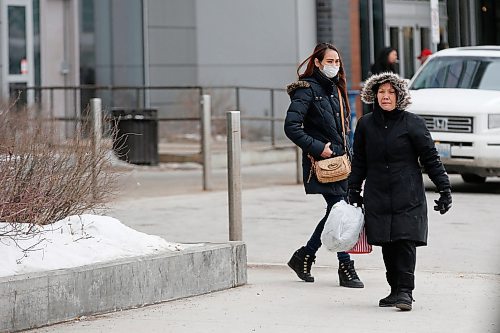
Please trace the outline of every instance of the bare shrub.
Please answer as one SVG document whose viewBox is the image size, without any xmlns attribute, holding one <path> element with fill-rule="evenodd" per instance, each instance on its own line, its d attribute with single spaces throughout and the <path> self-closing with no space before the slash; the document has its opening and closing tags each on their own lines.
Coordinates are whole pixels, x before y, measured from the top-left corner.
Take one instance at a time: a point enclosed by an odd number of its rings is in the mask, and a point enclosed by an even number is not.
<svg viewBox="0 0 500 333">
<path fill-rule="evenodd" d="M 91 212 L 103 207 L 117 190 L 116 181 L 117 175 L 111 167 L 108 158 L 111 144 L 107 141 L 101 141 L 95 146 L 92 139 L 85 139 L 79 131 L 70 139 L 64 139 L 59 133 L 57 123 L 30 116 L 28 111 L 11 111 L 8 106 L 0 107 L 0 222 L 15 223 L 26 223 L 34 225 L 44 225 L 53 223 L 68 216 Z M 3 230 L 4 235 L 13 230 Z"/>
</svg>

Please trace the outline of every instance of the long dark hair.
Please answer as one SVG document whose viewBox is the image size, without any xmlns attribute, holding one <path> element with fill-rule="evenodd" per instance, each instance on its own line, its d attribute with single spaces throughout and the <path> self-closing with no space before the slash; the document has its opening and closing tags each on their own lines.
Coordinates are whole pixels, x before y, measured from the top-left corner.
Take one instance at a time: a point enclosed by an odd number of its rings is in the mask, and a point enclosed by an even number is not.
<svg viewBox="0 0 500 333">
<path fill-rule="evenodd" d="M 300 64 L 297 69 L 297 74 L 299 79 L 301 79 L 312 76 L 314 71 L 315 65 L 314 60 L 317 59 L 320 63 L 324 58 L 325 54 L 328 49 L 338 52 L 340 63 L 340 68 L 338 74 L 338 86 L 345 102 L 347 118 L 348 124 L 350 121 L 351 111 L 348 98 L 347 91 L 347 82 L 346 75 L 344 69 L 342 58 L 339 51 L 333 44 L 329 43 L 318 43 L 314 49 L 313 53 Z M 300 72 L 301 68 L 307 63 L 305 71 L 301 75 Z"/>
<path fill-rule="evenodd" d="M 397 51 L 395 48 L 391 47 L 386 47 L 380 51 L 376 60 L 371 69 L 372 74 L 378 74 L 384 72 L 389 72 L 396 73 L 396 66 L 388 61 L 389 55 L 392 51 Z"/>
</svg>

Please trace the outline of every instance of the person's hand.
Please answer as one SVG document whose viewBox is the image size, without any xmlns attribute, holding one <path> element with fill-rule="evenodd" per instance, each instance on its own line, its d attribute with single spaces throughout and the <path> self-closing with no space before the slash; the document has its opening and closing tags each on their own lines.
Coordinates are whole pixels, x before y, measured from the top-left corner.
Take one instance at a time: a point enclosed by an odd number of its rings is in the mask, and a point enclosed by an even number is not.
<svg viewBox="0 0 500 333">
<path fill-rule="evenodd" d="M 433 201 L 437 204 L 434 206 L 434 210 L 440 212 L 440 214 L 445 214 L 452 206 L 452 202 L 451 191 L 450 189 L 447 189 L 439 191 L 440 195 L 439 199 Z"/>
<path fill-rule="evenodd" d="M 348 192 L 348 198 L 349 204 L 353 205 L 353 207 L 356 203 L 357 207 L 363 208 L 363 198 L 361 195 L 361 190 L 359 189 L 349 189 Z"/>
<path fill-rule="evenodd" d="M 326 143 L 322 153 L 321 152 L 321 157 L 326 158 L 330 158 L 332 156 L 333 152 L 330 147 L 331 143 L 329 142 L 327 143 Z"/>
</svg>

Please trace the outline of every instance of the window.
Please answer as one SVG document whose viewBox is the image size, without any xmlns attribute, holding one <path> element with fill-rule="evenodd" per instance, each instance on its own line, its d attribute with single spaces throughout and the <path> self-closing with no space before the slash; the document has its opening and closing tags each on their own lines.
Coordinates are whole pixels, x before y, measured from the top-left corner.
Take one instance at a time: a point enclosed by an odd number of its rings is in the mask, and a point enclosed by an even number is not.
<svg viewBox="0 0 500 333">
<path fill-rule="evenodd" d="M 485 62 L 481 68 L 482 71 L 484 67 L 484 71 L 481 76 L 481 80 L 478 86 L 479 89 L 492 90 L 500 90 L 500 81 L 499 77 L 500 69 L 500 61 L 493 61 L 489 62 Z"/>
<path fill-rule="evenodd" d="M 431 59 L 428 63 L 414 80 L 411 89 L 435 88 L 454 88 L 473 89 L 500 90 L 500 76 L 497 75 L 500 71 L 500 58 L 482 58 L 444 57 Z"/>
<path fill-rule="evenodd" d="M 9 74 L 20 74 L 23 72 L 21 67 L 26 60 L 27 52 L 26 27 L 26 8 L 23 6 L 8 6 L 8 36 L 9 58 Z"/>
</svg>

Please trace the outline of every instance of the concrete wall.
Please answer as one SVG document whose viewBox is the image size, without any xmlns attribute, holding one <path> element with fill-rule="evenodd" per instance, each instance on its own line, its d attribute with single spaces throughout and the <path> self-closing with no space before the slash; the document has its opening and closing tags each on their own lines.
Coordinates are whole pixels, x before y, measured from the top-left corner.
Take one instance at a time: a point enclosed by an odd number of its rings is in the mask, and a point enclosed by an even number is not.
<svg viewBox="0 0 500 333">
<path fill-rule="evenodd" d="M 348 80 L 348 85 L 351 86 L 350 77 L 351 79 L 352 57 L 352 43 L 350 22 L 351 18 L 349 5 L 343 0 L 332 0 L 332 21 L 333 29 L 332 43 L 338 47 L 342 57 Z"/>
<path fill-rule="evenodd" d="M 196 8 L 197 26 L 197 45 L 198 81 L 200 85 L 211 86 L 240 86 L 282 88 L 296 79 L 296 69 L 298 64 L 310 54 L 316 42 L 315 0 L 280 0 L 272 1 L 260 0 L 248 1 L 218 0 L 208 1 L 198 0 Z M 270 91 L 241 90 L 239 108 L 243 116 L 272 116 Z M 264 138 L 270 135 L 270 124 L 266 122 L 254 122 L 242 122 L 243 138 L 253 139 Z M 275 94 L 274 105 L 274 116 L 283 119 L 289 102 L 288 96 L 283 92 Z M 278 136 L 283 136 L 282 123 L 277 123 L 275 129 Z M 214 112 L 222 114 L 224 110 L 216 107 Z M 223 106 L 230 104 L 234 100 L 228 100 Z"/>
<path fill-rule="evenodd" d="M 301 62 L 310 55 L 317 42 L 316 39 L 316 16 L 315 1 L 309 0 L 306 1 L 302 0 L 295 0 L 296 11 L 297 19 L 297 34 L 298 46 L 297 53 L 298 62 Z"/>
<path fill-rule="evenodd" d="M 94 0 L 95 13 L 95 50 L 96 72 L 96 85 L 129 86 L 144 86 L 144 69 L 143 20 L 141 0 Z M 143 103 L 143 96 L 134 90 L 120 90 L 113 93 L 112 97 L 107 93 L 101 93 L 104 105 L 115 107 L 134 107 Z"/>
<path fill-rule="evenodd" d="M 311 17 L 314 12 L 314 1 L 310 0 L 303 2 L 285 0 L 273 1 L 260 0 L 250 1 L 216 0 L 210 1 L 197 1 L 197 18 L 198 32 L 197 36 L 199 75 L 199 83 L 203 85 L 238 85 L 281 88 L 295 78 L 294 72 L 301 56 L 307 53 L 304 49 L 311 48 L 315 43 L 314 21 L 298 23 L 307 16 Z"/>
<path fill-rule="evenodd" d="M 161 85 L 240 86 L 282 88 L 296 79 L 295 71 L 298 64 L 311 53 L 316 41 L 315 22 L 315 0 L 279 0 L 270 2 L 263 0 L 245 1 L 223 0 L 201 1 L 197 0 L 179 1 L 151 0 L 147 2 L 146 34 L 148 47 L 148 83 L 153 86 Z M 159 108 L 160 117 L 195 116 L 199 114 L 198 91 L 151 91 L 149 98 L 151 107 Z M 239 107 L 244 115 L 270 116 L 272 112 L 270 91 L 242 90 L 239 97 Z M 237 108 L 235 90 L 212 90 L 213 114 L 223 116 L 225 111 Z M 271 127 L 268 122 L 254 122 L 243 124 L 248 129 L 243 135 L 249 138 L 269 136 Z M 176 123 L 168 129 L 165 124 L 160 124 L 160 136 L 186 132 L 197 133 L 196 124 Z M 275 93 L 274 104 L 275 116 L 283 119 L 289 100 L 284 92 Z M 276 124 L 276 133 L 282 134 L 282 124 Z"/>
<path fill-rule="evenodd" d="M 65 28 L 63 1 L 41 0 L 40 7 L 40 27 L 41 49 L 41 82 L 42 86 L 64 86 L 66 82 L 66 74 L 62 71 L 67 70 L 69 75 L 69 65 L 68 60 L 65 55 L 65 44 L 64 37 L 61 33 Z"/>
<path fill-rule="evenodd" d="M 144 2 L 145 20 L 144 24 L 145 28 L 144 35 L 147 52 L 145 56 L 146 68 L 146 85 L 155 86 L 197 86 L 198 80 L 196 33 L 197 33 L 195 0 L 149 0 Z M 148 97 L 148 106 L 158 109 L 158 117 L 198 117 L 200 108 L 198 90 L 150 90 Z M 162 139 L 172 141 L 177 137 L 198 132 L 199 122 L 164 122 L 159 124 L 159 132 Z"/>
<path fill-rule="evenodd" d="M 40 73 L 42 86 L 72 86 L 79 85 L 80 81 L 79 62 L 79 41 L 78 37 L 79 29 L 78 0 L 64 1 L 66 0 L 40 0 L 40 43 L 41 47 L 40 62 L 41 69 Z M 78 103 L 75 103 L 75 96 L 77 100 L 79 95 L 74 95 L 72 91 L 56 90 L 51 94 L 47 91 L 42 92 L 43 109 L 46 114 L 57 117 L 72 117 L 79 116 L 80 109 Z M 74 129 L 74 124 L 66 123 L 63 130 L 66 135 L 71 135 Z"/>
<path fill-rule="evenodd" d="M 149 0 L 147 3 L 147 18 L 146 35 L 148 40 L 149 52 L 149 85 L 197 85 L 197 56 L 196 33 L 197 33 L 195 0 L 172 1 L 158 0 Z"/>
<path fill-rule="evenodd" d="M 10 277 L 0 278 L 0 332 L 11 332 L 43 326 L 73 319 L 78 317 L 138 307 L 163 301 L 181 298 L 239 286 L 247 283 L 247 261 L 245 244 L 239 242 L 232 242 L 228 244 L 208 244 L 197 246 L 190 250 L 138 257 L 70 269 L 19 275 Z"/>
<path fill-rule="evenodd" d="M 149 85 L 237 85 L 281 88 L 287 83 L 293 80 L 296 67 L 300 60 L 308 56 L 315 44 L 315 0 L 309 0 L 282 0 L 269 2 L 264 0 L 246 1 L 222 0 L 203 1 L 195 0 L 180 1 L 148 0 L 147 5 L 147 21 L 146 25 L 149 50 Z"/>
</svg>

